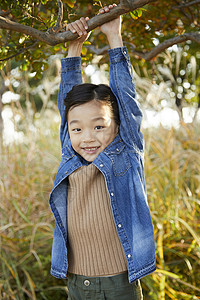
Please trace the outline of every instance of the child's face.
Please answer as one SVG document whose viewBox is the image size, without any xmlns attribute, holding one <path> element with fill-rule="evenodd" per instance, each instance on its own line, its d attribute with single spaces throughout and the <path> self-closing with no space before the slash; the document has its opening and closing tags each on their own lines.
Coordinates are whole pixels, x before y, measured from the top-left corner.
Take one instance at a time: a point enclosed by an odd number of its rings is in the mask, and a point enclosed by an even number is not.
<svg viewBox="0 0 200 300">
<path fill-rule="evenodd" d="M 102 151 L 111 143 L 117 134 L 118 131 L 118 127 L 114 121 L 113 114 L 109 106 L 105 102 L 94 100 L 71 108 L 68 113 L 68 126 L 69 134 L 71 142 L 73 149 L 87 161 L 92 162 L 98 155 Z"/>
</svg>

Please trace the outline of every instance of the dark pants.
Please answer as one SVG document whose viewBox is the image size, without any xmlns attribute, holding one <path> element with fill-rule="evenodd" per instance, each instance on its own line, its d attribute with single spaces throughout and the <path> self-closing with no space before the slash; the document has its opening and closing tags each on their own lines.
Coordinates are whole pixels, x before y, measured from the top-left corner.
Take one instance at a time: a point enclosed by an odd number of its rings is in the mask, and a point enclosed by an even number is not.
<svg viewBox="0 0 200 300">
<path fill-rule="evenodd" d="M 107 277 L 89 277 L 78 275 L 73 274 L 69 274 L 68 279 L 68 300 L 116 300 L 114 299 L 121 300 L 143 300 L 141 285 L 139 279 L 131 284 L 128 281 L 128 272 L 121 274 L 115 276 Z"/>
</svg>

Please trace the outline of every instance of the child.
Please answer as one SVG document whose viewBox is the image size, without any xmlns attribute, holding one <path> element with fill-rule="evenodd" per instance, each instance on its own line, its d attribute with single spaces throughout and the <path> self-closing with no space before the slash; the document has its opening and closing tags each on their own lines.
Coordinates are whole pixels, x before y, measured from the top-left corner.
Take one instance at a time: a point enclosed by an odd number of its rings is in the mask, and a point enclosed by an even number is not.
<svg viewBox="0 0 200 300">
<path fill-rule="evenodd" d="M 110 46 L 109 54 L 110 62 L 110 87 L 104 85 L 82 84 L 81 67 L 81 60 L 80 56 L 82 44 L 87 38 L 87 19 L 82 18 L 68 25 L 68 29 L 79 34 L 79 39 L 69 43 L 68 57 L 61 60 L 61 83 L 58 98 L 58 105 L 61 116 L 61 125 L 60 134 L 62 149 L 62 158 L 50 197 L 50 205 L 56 220 L 52 251 L 52 261 L 51 274 L 58 278 L 68 278 L 68 299 L 104 299 L 117 300 L 143 299 L 139 279 L 153 272 L 156 267 L 153 229 L 146 197 L 143 162 L 144 150 L 143 136 L 140 131 L 142 113 L 135 99 L 135 91 L 131 66 L 127 51 L 122 42 L 120 17 L 101 26 L 100 30 L 106 35 Z M 99 13 L 105 13 L 112 9 L 115 5 L 100 9 Z"/>
</svg>

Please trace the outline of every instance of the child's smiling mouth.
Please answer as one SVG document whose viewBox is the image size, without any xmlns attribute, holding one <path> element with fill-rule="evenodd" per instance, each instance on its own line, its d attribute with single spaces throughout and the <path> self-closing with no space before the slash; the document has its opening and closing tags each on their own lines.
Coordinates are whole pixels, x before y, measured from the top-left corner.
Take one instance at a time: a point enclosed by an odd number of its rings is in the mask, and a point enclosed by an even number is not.
<svg viewBox="0 0 200 300">
<path fill-rule="evenodd" d="M 100 147 L 101 146 L 98 146 L 94 147 L 85 147 L 81 149 L 83 150 L 87 153 L 92 154 L 97 152 L 97 151 Z"/>
</svg>

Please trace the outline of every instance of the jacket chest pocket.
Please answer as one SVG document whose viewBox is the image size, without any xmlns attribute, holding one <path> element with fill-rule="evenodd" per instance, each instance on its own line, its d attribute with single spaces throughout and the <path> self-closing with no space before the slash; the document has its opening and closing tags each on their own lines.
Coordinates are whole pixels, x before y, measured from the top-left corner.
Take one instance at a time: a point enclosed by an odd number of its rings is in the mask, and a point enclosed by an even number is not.
<svg viewBox="0 0 200 300">
<path fill-rule="evenodd" d="M 130 160 L 127 152 L 122 151 L 121 153 L 117 154 L 110 154 L 109 156 L 112 162 L 113 170 L 115 176 L 123 176 L 131 166 Z"/>
</svg>

